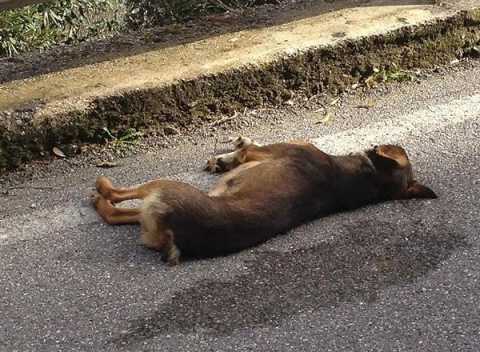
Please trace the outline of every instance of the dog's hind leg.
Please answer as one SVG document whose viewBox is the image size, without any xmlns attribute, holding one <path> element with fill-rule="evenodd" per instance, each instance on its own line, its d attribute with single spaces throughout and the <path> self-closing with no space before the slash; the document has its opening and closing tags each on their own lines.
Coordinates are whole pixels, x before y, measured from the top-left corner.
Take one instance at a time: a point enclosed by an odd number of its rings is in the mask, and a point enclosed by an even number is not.
<svg viewBox="0 0 480 352">
<path fill-rule="evenodd" d="M 122 187 L 114 187 L 111 181 L 107 177 L 101 176 L 96 179 L 96 188 L 97 192 L 105 198 L 109 200 L 113 203 L 118 203 L 126 200 L 139 199 L 145 199 L 149 195 L 165 186 L 168 181 L 162 180 L 156 180 L 148 182 L 138 186 L 130 187 L 126 188 Z"/>
<path fill-rule="evenodd" d="M 140 220 L 141 212 L 139 208 L 122 208 L 114 207 L 111 201 L 107 199 L 100 195 L 97 195 L 94 200 L 94 205 L 98 213 L 106 223 L 113 225 L 127 224 L 131 224 L 138 223 Z"/>
<path fill-rule="evenodd" d="M 141 223 L 142 231 L 141 236 L 141 240 L 144 245 L 151 249 L 163 252 L 164 260 L 171 266 L 179 264 L 180 256 L 180 251 L 174 242 L 174 235 L 172 231 L 161 227 L 157 218 L 157 214 L 144 210 L 143 215 L 141 209 L 137 208 L 122 208 L 114 207 L 111 201 L 104 198 L 100 195 L 97 195 L 94 201 L 98 214 L 102 217 L 105 222 L 111 225 L 130 224 Z"/>
</svg>

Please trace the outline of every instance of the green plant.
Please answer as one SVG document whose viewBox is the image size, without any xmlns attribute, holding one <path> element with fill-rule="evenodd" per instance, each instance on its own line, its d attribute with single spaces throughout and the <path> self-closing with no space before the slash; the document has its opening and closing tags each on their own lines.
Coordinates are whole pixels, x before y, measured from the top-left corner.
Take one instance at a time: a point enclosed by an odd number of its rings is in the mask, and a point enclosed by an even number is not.
<svg viewBox="0 0 480 352">
<path fill-rule="evenodd" d="M 228 11 L 232 12 L 241 10 L 245 8 L 268 3 L 276 3 L 282 0 L 57 0 L 13 10 L 0 12 L 0 56 L 13 56 L 25 51 L 30 51 L 34 49 L 46 49 L 61 43 L 76 43 L 90 38 L 111 34 L 129 28 L 133 29 L 182 21 L 212 13 L 218 13 Z"/>
<path fill-rule="evenodd" d="M 372 86 L 378 83 L 392 82 L 393 81 L 400 82 L 411 81 L 413 80 L 413 76 L 411 72 L 404 70 L 400 68 L 394 62 L 391 67 L 379 69 L 374 69 L 372 75 L 365 80 L 365 84 L 368 86 Z"/>
<path fill-rule="evenodd" d="M 12 56 L 24 51 L 35 49 L 46 49 L 57 43 L 68 42 L 77 42 L 92 36 L 96 36 L 113 32 L 118 28 L 121 22 L 117 9 L 121 0 L 58 0 L 29 6 L 19 9 L 4 11 L 0 13 L 0 55 Z"/>
<path fill-rule="evenodd" d="M 122 151 L 128 149 L 130 149 L 139 143 L 139 139 L 143 137 L 143 133 L 133 128 L 130 128 L 120 133 L 116 136 L 106 127 L 103 128 L 104 137 L 106 141 L 114 150 L 118 151 Z"/>
</svg>

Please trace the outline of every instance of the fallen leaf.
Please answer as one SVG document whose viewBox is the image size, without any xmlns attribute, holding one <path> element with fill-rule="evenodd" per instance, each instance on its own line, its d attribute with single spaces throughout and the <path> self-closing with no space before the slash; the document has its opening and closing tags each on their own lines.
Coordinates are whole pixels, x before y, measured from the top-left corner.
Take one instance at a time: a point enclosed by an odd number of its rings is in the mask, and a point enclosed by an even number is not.
<svg viewBox="0 0 480 352">
<path fill-rule="evenodd" d="M 326 124 L 330 123 L 333 119 L 333 115 L 329 113 L 326 113 L 322 119 L 315 123 L 318 124 Z"/>
<path fill-rule="evenodd" d="M 58 157 L 62 158 L 66 158 L 66 156 L 63 152 L 63 151 L 56 147 L 53 147 L 52 151 L 54 155 L 56 155 Z"/>
<path fill-rule="evenodd" d="M 334 106 L 332 105 L 337 105 L 339 103 L 340 99 L 341 98 L 339 98 L 332 100 L 330 103 L 330 105 Z"/>
<path fill-rule="evenodd" d="M 365 85 L 369 88 L 373 88 L 377 85 L 375 81 L 375 76 L 373 75 L 369 77 L 364 81 Z"/>
</svg>

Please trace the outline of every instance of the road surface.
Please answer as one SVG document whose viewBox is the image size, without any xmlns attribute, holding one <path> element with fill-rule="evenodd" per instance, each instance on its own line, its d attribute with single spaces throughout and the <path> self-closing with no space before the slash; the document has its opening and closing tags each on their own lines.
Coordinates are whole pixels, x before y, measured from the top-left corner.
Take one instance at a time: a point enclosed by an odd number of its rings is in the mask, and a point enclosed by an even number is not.
<svg viewBox="0 0 480 352">
<path fill-rule="evenodd" d="M 265 142 L 295 138 L 309 138 L 327 152 L 341 153 L 359 150 L 374 144 L 392 142 L 403 144 L 410 154 L 419 179 L 437 192 L 438 200 L 391 202 L 317 220 L 256 248 L 223 258 L 187 262 L 173 269 L 164 265 L 157 254 L 142 247 L 138 240 L 139 229 L 135 226 L 111 227 L 103 224 L 90 207 L 88 197 L 95 177 L 102 172 L 123 184 L 137 183 L 158 176 L 180 179 L 205 187 L 215 179 L 200 170 L 213 148 L 213 137 L 201 138 L 173 148 L 126 159 L 121 167 L 105 170 L 75 165 L 59 160 L 29 181 L 15 175 L 19 184 L 13 188 L 6 180 L 0 198 L 0 351 L 415 351 L 479 351 L 480 344 L 480 63 L 474 63 L 434 74 L 417 82 L 392 86 L 342 98 L 330 122 L 325 121 L 323 113 L 297 106 L 262 113 L 272 116 L 234 133 L 247 134 Z M 358 108 L 365 101 L 375 102 L 370 109 Z"/>
</svg>

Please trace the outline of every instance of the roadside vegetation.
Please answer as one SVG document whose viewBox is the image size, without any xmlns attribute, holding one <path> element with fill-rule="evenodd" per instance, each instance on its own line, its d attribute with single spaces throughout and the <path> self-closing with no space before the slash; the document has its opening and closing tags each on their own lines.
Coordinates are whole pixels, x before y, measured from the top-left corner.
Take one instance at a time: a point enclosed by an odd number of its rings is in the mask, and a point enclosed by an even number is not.
<svg viewBox="0 0 480 352">
<path fill-rule="evenodd" d="M 118 30 L 122 20 L 121 4 L 120 0 L 59 0 L 33 5 L 18 9 L 0 12 L 0 56 L 14 56 L 19 53 L 36 49 L 46 49 L 57 44 L 78 42 L 88 38 L 111 34 Z"/>
<path fill-rule="evenodd" d="M 0 56 L 14 56 L 20 53 L 37 49 L 44 50 L 59 44 L 72 44 L 91 39 L 109 36 L 122 31 L 136 30 L 142 28 L 184 21 L 205 15 L 215 13 L 241 11 L 246 8 L 271 3 L 279 2 L 281 0 L 57 0 L 13 10 L 4 11 L 0 12 Z"/>
</svg>

